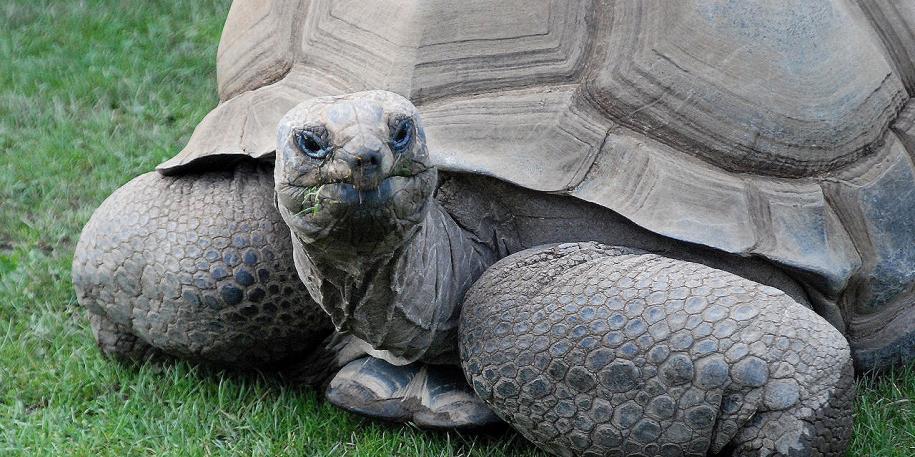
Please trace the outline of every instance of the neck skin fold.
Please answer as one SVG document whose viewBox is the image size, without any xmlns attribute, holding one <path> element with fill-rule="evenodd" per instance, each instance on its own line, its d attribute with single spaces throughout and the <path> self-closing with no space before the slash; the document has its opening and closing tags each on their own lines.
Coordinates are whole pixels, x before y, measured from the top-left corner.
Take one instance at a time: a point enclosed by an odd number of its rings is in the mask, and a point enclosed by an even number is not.
<svg viewBox="0 0 915 457">
<path fill-rule="evenodd" d="M 421 222 L 400 234 L 392 234 L 371 246 L 336 246 L 331 238 L 306 244 L 293 234 L 294 258 L 299 275 L 314 299 L 327 311 L 338 330 L 351 333 L 369 344 L 372 348 L 389 353 L 393 357 L 382 357 L 394 364 L 404 364 L 419 360 L 429 363 L 457 363 L 457 323 L 464 294 L 485 269 L 498 259 L 489 247 L 472 239 L 434 199 L 430 199 L 426 213 Z"/>
</svg>

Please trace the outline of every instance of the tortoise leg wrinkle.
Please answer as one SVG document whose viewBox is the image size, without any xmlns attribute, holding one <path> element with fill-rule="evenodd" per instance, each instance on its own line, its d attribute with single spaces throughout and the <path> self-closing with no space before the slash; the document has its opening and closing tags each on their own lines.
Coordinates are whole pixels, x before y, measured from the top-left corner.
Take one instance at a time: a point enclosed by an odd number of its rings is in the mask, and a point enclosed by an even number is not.
<svg viewBox="0 0 915 457">
<path fill-rule="evenodd" d="M 478 428 L 501 423 L 492 412 L 473 392 L 467 384 L 459 368 L 455 366 L 430 366 L 418 362 L 403 366 L 395 366 L 381 359 L 368 356 L 352 361 L 336 374 L 327 388 L 326 397 L 332 404 L 352 412 L 383 420 L 398 422 L 411 422 L 422 428 L 443 429 Z"/>
<path fill-rule="evenodd" d="M 640 455 L 839 456 L 845 452 L 852 426 L 853 373 L 848 345 L 842 335 L 824 320 L 780 291 L 720 270 L 631 249 L 591 243 L 572 243 L 537 247 L 510 256 L 492 265 L 467 294 L 460 323 L 460 349 L 464 372 L 476 393 L 503 419 L 538 446 L 557 455 Z"/>
<path fill-rule="evenodd" d="M 95 212 L 81 234 L 73 261 L 73 280 L 80 304 L 88 310 L 98 344 L 104 353 L 117 359 L 137 359 L 153 348 L 170 355 L 200 361 L 237 366 L 250 366 L 278 362 L 306 352 L 317 346 L 332 330 L 331 324 L 298 279 L 293 263 L 289 232 L 275 208 L 273 198 L 272 167 L 244 163 L 226 170 L 170 177 L 149 173 L 139 176 L 113 193 Z"/>
<path fill-rule="evenodd" d="M 141 340 L 126 327 L 112 321 L 104 315 L 96 314 L 90 312 L 88 317 L 92 331 L 98 346 L 103 354 L 114 359 L 126 362 L 135 361 L 142 361 L 156 356 L 161 353 L 150 345 Z"/>
</svg>

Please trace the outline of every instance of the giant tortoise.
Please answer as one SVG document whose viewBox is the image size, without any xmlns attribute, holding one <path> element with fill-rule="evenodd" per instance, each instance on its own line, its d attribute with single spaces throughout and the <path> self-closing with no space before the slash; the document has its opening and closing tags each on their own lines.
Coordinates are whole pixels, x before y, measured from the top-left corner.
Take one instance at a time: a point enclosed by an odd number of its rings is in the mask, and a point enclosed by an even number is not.
<svg viewBox="0 0 915 457">
<path fill-rule="evenodd" d="M 849 353 L 861 371 L 905 362 L 915 348 L 915 178 L 911 156 L 915 149 L 915 6 L 893 2 L 567 1 L 236 1 L 230 10 L 217 60 L 220 104 L 203 120 L 181 153 L 116 192 L 93 217 L 81 237 L 74 263 L 74 281 L 104 350 L 120 356 L 155 347 L 180 356 L 238 363 L 273 361 L 313 348 L 329 326 L 313 312 L 320 305 L 347 343 L 332 345 L 342 368 L 327 388 L 331 401 L 359 412 L 387 417 L 405 414 L 384 400 L 422 397 L 415 388 L 460 363 L 474 390 L 496 413 L 538 444 L 557 453 L 703 454 L 708 453 L 839 454 L 847 442 L 851 388 Z M 458 395 L 459 420 L 421 419 L 431 424 L 488 421 L 474 402 Z M 291 246 L 276 211 L 263 204 L 273 198 L 292 233 Z M 290 279 L 291 256 L 302 283 Z M 356 359 L 354 346 L 374 357 Z M 273 196 L 268 171 L 274 160 Z"/>
</svg>

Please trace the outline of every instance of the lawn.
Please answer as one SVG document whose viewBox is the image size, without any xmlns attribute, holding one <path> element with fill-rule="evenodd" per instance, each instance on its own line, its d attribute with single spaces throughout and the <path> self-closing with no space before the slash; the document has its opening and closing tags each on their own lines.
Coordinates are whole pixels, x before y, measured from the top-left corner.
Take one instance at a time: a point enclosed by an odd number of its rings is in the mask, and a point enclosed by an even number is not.
<svg viewBox="0 0 915 457">
<path fill-rule="evenodd" d="M 215 105 L 215 52 L 229 0 L 60 0 L 4 0 L 0 6 L 0 223 L 0 455 L 435 455 L 538 455 L 513 432 L 481 437 L 423 432 L 408 426 L 385 426 L 335 410 L 312 391 L 294 388 L 260 374 L 239 375 L 173 362 L 126 367 L 101 358 L 70 284 L 70 262 L 79 231 L 94 209 L 113 190 L 135 176 L 148 171 L 181 148 L 200 119 Z M 860 379 L 852 455 L 899 456 L 915 454 L 915 369 L 907 368 L 876 378 Z"/>
</svg>

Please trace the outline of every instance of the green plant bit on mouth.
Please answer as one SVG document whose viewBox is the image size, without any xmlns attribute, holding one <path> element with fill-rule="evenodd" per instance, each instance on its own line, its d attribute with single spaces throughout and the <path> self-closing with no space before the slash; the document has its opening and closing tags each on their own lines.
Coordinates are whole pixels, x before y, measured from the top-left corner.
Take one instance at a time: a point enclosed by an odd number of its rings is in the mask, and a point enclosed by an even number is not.
<svg viewBox="0 0 915 457">
<path fill-rule="evenodd" d="M 298 214 L 316 214 L 320 209 L 319 194 L 324 185 L 319 186 L 313 186 L 305 188 L 302 203 L 303 208 Z"/>
</svg>

